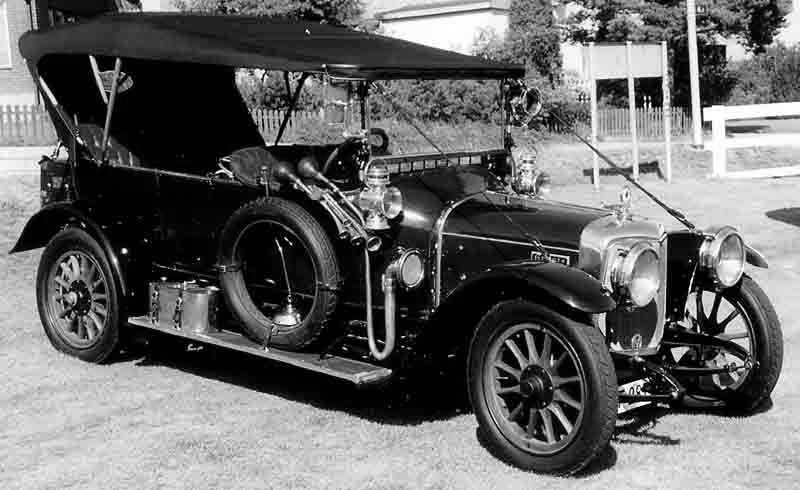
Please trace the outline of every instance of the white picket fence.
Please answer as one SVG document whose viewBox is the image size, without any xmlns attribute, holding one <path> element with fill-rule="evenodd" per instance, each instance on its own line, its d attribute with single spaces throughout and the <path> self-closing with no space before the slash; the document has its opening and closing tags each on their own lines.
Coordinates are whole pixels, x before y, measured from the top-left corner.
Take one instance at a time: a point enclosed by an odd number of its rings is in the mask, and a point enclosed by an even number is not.
<svg viewBox="0 0 800 490">
<path fill-rule="evenodd" d="M 705 149 L 711 149 L 713 156 L 712 176 L 728 178 L 753 178 L 778 177 L 800 175 L 800 165 L 777 167 L 762 168 L 751 170 L 727 171 L 727 150 L 737 148 L 772 146 L 800 146 L 800 133 L 778 133 L 748 136 L 726 137 L 726 122 L 732 120 L 740 120 L 782 116 L 800 116 L 800 102 L 787 103 L 731 106 L 713 106 L 703 110 L 703 120 L 712 122 L 712 138 L 710 143 L 706 142 Z"/>
</svg>

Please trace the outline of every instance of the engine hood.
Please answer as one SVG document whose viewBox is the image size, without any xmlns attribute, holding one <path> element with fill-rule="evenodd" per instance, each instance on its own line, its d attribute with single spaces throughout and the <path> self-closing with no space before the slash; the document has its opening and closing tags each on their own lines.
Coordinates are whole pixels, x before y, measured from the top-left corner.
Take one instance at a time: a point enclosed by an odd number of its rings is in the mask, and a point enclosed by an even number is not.
<svg viewBox="0 0 800 490">
<path fill-rule="evenodd" d="M 461 235 L 480 236 L 489 240 L 521 242 L 526 243 L 530 241 L 528 236 L 535 238 L 551 249 L 578 252 L 581 234 L 585 227 L 594 221 L 607 215 L 607 211 L 573 205 L 560 202 L 535 199 L 488 191 L 481 194 L 472 196 L 459 205 L 452 211 L 443 227 L 443 233 L 454 236 Z"/>
<path fill-rule="evenodd" d="M 407 175 L 396 176 L 393 182 L 403 193 L 405 207 L 400 227 L 400 235 L 415 242 L 414 246 L 427 248 L 439 233 L 455 237 L 467 237 L 518 243 L 530 247 L 526 233 L 540 241 L 553 251 L 578 255 L 581 233 L 588 224 L 610 214 L 609 211 L 558 202 L 508 195 L 485 168 L 479 166 L 443 168 Z M 519 259 L 518 253 L 506 259 Z"/>
</svg>

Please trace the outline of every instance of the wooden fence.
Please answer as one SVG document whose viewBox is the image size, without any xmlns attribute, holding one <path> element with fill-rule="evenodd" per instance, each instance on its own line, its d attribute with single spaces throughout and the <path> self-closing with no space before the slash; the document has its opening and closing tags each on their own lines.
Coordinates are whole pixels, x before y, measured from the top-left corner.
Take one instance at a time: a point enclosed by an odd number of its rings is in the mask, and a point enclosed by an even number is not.
<svg viewBox="0 0 800 490">
<path fill-rule="evenodd" d="M 598 135 L 599 139 L 626 138 L 630 136 L 630 127 L 629 110 L 625 108 L 600 108 L 598 112 Z M 664 135 L 663 112 L 661 108 L 636 108 L 637 135 L 640 140 L 648 140 L 663 139 Z M 671 111 L 671 136 L 687 136 L 691 134 L 691 119 L 688 111 L 684 108 L 674 107 Z M 575 124 L 576 129 L 583 134 L 588 134 L 590 130 L 589 114 Z M 547 125 L 552 132 L 562 133 L 568 130 L 554 121 Z"/>
<path fill-rule="evenodd" d="M 56 143 L 57 137 L 46 110 L 40 106 L 0 106 L 0 146 L 25 145 L 52 145 Z M 598 137 L 603 138 L 617 138 L 629 136 L 629 121 L 627 109 L 606 108 L 598 111 Z M 661 108 L 639 108 L 637 112 L 637 126 L 638 134 L 641 139 L 656 139 L 663 138 L 663 114 Z M 252 109 L 251 114 L 265 140 L 270 143 L 277 134 L 285 113 L 281 110 L 261 109 Z M 685 136 L 691 133 L 691 120 L 686 110 L 682 108 L 672 108 L 672 136 Z M 314 111 L 298 111 L 291 118 L 287 128 L 290 132 L 306 122 L 319 121 L 320 115 Z M 581 121 L 576 126 L 582 133 L 588 133 L 588 121 Z M 551 123 L 550 130 L 556 132 L 567 132 L 559 124 Z"/>
<path fill-rule="evenodd" d="M 44 107 L 38 106 L 17 106 L 0 106 L 0 146 L 14 146 L 18 145 L 39 146 L 54 145 L 57 141 L 57 136 L 48 114 Z"/>
<path fill-rule="evenodd" d="M 726 121 L 778 117 L 785 117 L 800 116 L 800 102 L 732 106 L 714 106 L 704 108 L 704 121 L 712 122 L 712 136 L 711 141 L 706 140 L 705 149 L 712 149 L 713 177 L 739 178 L 758 178 L 792 176 L 800 175 L 800 165 L 772 167 L 767 167 L 768 163 L 764 163 L 759 169 L 731 171 L 727 170 L 727 149 L 772 146 L 796 146 L 800 145 L 799 133 L 780 133 L 745 135 L 729 137 L 726 132 Z"/>
<path fill-rule="evenodd" d="M 625 108 L 606 108 L 598 110 L 598 135 L 605 138 L 626 137 L 630 135 L 629 109 Z M 637 134 L 640 139 L 663 139 L 664 135 L 663 110 L 659 107 L 652 108 L 636 108 L 636 124 Z M 674 107 L 670 109 L 671 121 L 671 135 L 676 136 L 683 136 L 691 134 L 691 119 L 684 108 Z"/>
<path fill-rule="evenodd" d="M 285 116 L 286 111 L 280 110 L 264 109 L 258 108 L 251 110 L 251 114 L 262 136 L 267 143 L 272 143 L 277 135 L 281 124 Z M 293 130 L 298 123 L 302 123 L 320 120 L 320 114 L 313 111 L 295 111 L 286 128 L 287 132 Z"/>
</svg>

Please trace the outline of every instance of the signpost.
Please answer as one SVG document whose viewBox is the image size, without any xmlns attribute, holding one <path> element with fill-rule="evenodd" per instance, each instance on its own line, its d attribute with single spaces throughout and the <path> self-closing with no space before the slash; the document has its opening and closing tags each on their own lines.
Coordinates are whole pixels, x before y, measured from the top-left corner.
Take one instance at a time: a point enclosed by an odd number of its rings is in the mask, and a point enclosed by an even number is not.
<svg viewBox="0 0 800 490">
<path fill-rule="evenodd" d="M 666 170 L 665 174 L 667 181 L 671 181 L 671 120 L 667 49 L 665 40 L 659 44 L 651 43 L 633 43 L 629 41 L 625 43 L 611 43 L 597 44 L 593 42 L 584 47 L 583 66 L 583 73 L 590 83 L 591 139 L 593 145 L 597 146 L 597 80 L 610 79 L 628 79 L 629 118 L 633 155 L 632 171 L 634 179 L 639 178 L 639 154 L 635 102 L 635 78 L 662 77 L 664 130 L 666 155 L 665 162 Z M 599 156 L 593 154 L 593 178 L 595 189 L 599 189 Z"/>
</svg>

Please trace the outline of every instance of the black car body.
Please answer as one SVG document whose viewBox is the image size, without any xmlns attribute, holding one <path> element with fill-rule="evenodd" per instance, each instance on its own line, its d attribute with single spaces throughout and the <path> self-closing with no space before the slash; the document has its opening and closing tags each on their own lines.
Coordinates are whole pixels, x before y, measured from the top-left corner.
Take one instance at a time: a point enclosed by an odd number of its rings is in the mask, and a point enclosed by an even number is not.
<svg viewBox="0 0 800 490">
<path fill-rule="evenodd" d="M 584 467 L 609 441 L 619 401 L 679 401 L 687 395 L 752 408 L 771 393 L 781 365 L 780 327 L 765 295 L 742 271 L 745 259 L 759 267 L 767 264 L 730 228 L 666 232 L 661 225 L 630 216 L 629 208 L 597 209 L 546 200 L 522 176 L 524 169 L 511 156 L 510 139 L 490 150 L 406 155 L 379 154 L 369 143 L 369 117 L 361 118 L 361 133 L 337 145 L 281 145 L 264 143 L 233 80 L 236 67 L 266 68 L 301 74 L 296 92 L 309 77 L 351 83 L 363 110 L 375 81 L 400 78 L 497 79 L 503 93 L 505 126 L 526 109 L 524 89 L 511 81 L 524 75 L 524 69 L 373 35 L 323 25 L 252 18 L 167 14 L 105 14 L 24 35 L 19 46 L 43 92 L 68 158 L 42 162 L 42 209 L 29 221 L 13 252 L 45 246 L 37 289 L 43 323 L 55 347 L 90 361 L 102 361 L 117 348 L 119 328 L 143 328 L 245 351 L 368 385 L 421 363 L 466 363 L 472 405 L 498 456 L 526 469 L 567 474 Z M 743 334 L 725 329 L 734 319 L 744 319 Z M 731 318 L 717 319 L 724 299 Z M 203 317 L 199 327 L 186 328 L 189 318 Z M 63 1 L 61 12 L 81 15 Z M 618 386 L 632 381 L 634 387 L 618 394 Z M 212 300 L 221 288 L 226 302 Z"/>
</svg>

